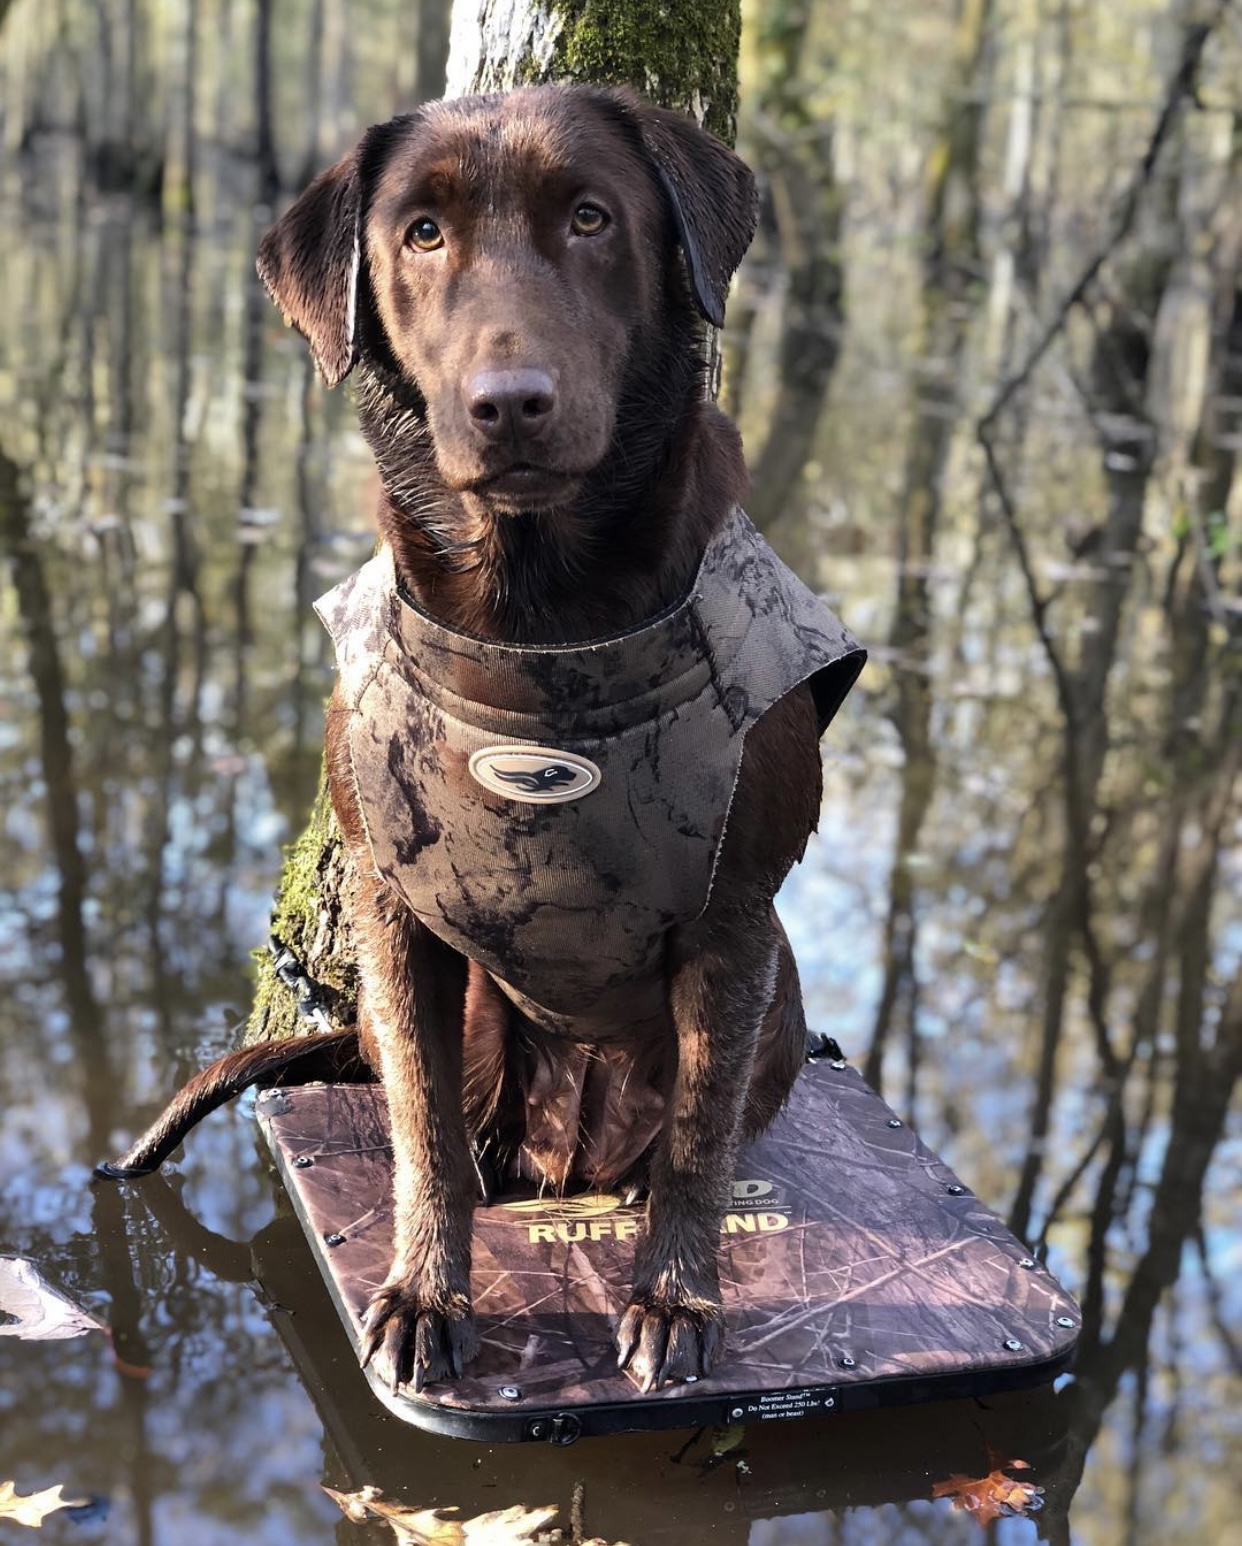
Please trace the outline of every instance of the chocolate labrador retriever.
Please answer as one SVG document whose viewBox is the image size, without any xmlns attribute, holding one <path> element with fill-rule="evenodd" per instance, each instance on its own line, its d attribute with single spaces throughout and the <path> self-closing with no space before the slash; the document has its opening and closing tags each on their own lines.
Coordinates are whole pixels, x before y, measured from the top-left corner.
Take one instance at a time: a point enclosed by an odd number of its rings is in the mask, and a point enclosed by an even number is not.
<svg viewBox="0 0 1242 1546">
<path fill-rule="evenodd" d="M 649 1196 L 630 1303 L 619 1322 L 619 1362 L 644 1389 L 708 1374 L 723 1342 L 717 1246 L 738 1147 L 780 1110 L 805 1054 L 798 976 L 772 898 L 816 823 L 822 783 L 817 739 L 856 676 L 862 652 L 779 563 L 738 509 L 746 477 L 738 435 L 706 396 L 706 322 L 721 325 L 728 284 L 754 232 L 756 188 L 745 164 L 691 121 L 620 91 L 551 87 L 438 103 L 368 131 L 354 151 L 315 181 L 262 241 L 258 272 L 331 387 L 354 372 L 359 414 L 382 477 L 381 554 L 318 607 L 336 642 L 340 676 L 326 725 L 329 790 L 354 873 L 348 903 L 360 974 L 358 1042 L 388 1094 L 394 1149 L 394 1261 L 366 1316 L 364 1358 L 413 1388 L 458 1375 L 478 1344 L 470 1297 L 471 1216 L 481 1165 L 508 1182 L 620 1188 Z M 297 1054 L 254 1048 L 210 1072 L 111 1172 L 150 1168 L 206 1108 Z"/>
</svg>

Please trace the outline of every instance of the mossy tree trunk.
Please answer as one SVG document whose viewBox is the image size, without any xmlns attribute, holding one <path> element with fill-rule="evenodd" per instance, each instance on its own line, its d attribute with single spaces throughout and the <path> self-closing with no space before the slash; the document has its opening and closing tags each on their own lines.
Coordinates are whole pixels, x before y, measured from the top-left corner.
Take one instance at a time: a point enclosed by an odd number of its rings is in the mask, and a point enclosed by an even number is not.
<svg viewBox="0 0 1242 1546">
<path fill-rule="evenodd" d="M 457 0 L 453 7 L 447 94 L 458 95 L 556 81 L 609 85 L 629 84 L 660 105 L 688 112 L 713 133 L 733 144 L 736 125 L 740 0 Z M 349 876 L 323 780 L 306 829 L 288 853 L 273 912 L 272 937 L 291 950 L 322 992 L 328 1017 L 337 1026 L 347 1025 L 353 1017 L 355 968 L 341 900 Z M 295 994 L 276 976 L 274 956 L 260 951 L 255 999 L 245 1041 L 289 1036 L 315 1027 L 299 1015 Z"/>
<path fill-rule="evenodd" d="M 657 104 L 691 113 L 704 127 L 733 144 L 737 103 L 737 70 L 741 25 L 739 0 L 457 0 L 453 7 L 447 94 L 458 95 L 561 80 L 600 85 L 631 85 Z"/>
</svg>

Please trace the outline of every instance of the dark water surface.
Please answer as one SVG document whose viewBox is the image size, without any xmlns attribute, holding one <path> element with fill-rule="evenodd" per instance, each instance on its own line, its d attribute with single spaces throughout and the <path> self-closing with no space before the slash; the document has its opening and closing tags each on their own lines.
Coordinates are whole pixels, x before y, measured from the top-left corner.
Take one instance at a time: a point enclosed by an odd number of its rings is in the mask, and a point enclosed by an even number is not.
<svg viewBox="0 0 1242 1546">
<path fill-rule="evenodd" d="M 330 651 L 309 602 L 369 554 L 372 475 L 345 393 L 326 395 L 252 279 L 252 250 L 267 220 L 247 166 L 215 144 L 197 157 L 193 221 L 106 183 L 57 115 L 8 137 L 0 200 L 0 1254 L 20 1254 L 112 1329 L 65 1342 L 0 1341 L 0 1480 L 98 1500 L 92 1513 L 49 1517 L 42 1539 L 184 1545 L 391 1540 L 386 1528 L 347 1524 L 318 1487 L 374 1484 L 411 1505 L 562 1504 L 584 1482 L 588 1531 L 611 1541 L 830 1546 L 972 1541 L 979 1524 L 931 1497 L 934 1481 L 1020 1457 L 1046 1493 L 1042 1512 L 988 1526 L 992 1541 L 1236 1542 L 1242 1318 L 1238 1126 L 1229 1101 L 1242 1065 L 1242 863 L 1239 846 L 1242 355 L 1239 34 L 1225 29 L 1203 55 L 1199 109 L 1179 119 L 1130 235 L 997 429 L 1013 524 L 988 481 L 973 425 L 1110 228 L 1117 194 L 1142 152 L 1187 34 L 1163 8 L 1087 7 L 1053 22 L 944 12 L 897 5 L 872 29 L 847 7 L 814 9 L 794 104 L 768 65 L 788 42 L 773 19 L 748 31 L 746 148 L 770 176 L 769 216 L 732 308 L 727 396 L 743 424 L 769 535 L 873 649 L 873 661 L 830 737 L 822 831 L 782 898 L 812 1016 L 959 1173 L 1046 1257 L 1085 1311 L 1077 1374 L 1035 1395 L 748 1429 L 500 1449 L 420 1436 L 380 1410 L 359 1375 L 244 1108 L 212 1117 L 160 1179 L 92 1190 L 90 1164 L 122 1146 L 194 1067 L 228 1047 L 249 1006 L 249 951 L 262 940 L 282 846 L 296 835 L 315 787 Z M 340 133 L 402 99 L 392 82 L 345 115 Z M 26 79 L 55 47 L 26 16 Z"/>
</svg>

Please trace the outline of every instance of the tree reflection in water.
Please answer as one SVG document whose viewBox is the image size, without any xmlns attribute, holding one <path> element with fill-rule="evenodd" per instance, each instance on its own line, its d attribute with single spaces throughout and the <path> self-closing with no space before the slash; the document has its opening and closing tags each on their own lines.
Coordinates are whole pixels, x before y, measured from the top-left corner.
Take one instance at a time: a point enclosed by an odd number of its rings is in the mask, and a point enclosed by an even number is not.
<svg viewBox="0 0 1242 1546">
<path fill-rule="evenodd" d="M 313 0 L 295 22 L 267 4 L 0 5 L 6 162 L 0 330 L 0 786 L 4 807 L 0 941 L 0 1249 L 22 1253 L 110 1320 L 113 1343 L 0 1344 L 5 1431 L 0 1478 L 108 1496 L 111 1518 L 79 1527 L 81 1539 L 305 1541 L 367 1537 L 336 1519 L 314 1484 L 377 1482 L 419 1504 L 563 1501 L 585 1476 L 592 1530 L 640 1542 L 705 1537 L 764 1545 L 969 1540 L 972 1522 L 928 1500 L 933 1477 L 986 1462 L 987 1439 L 1035 1462 L 1046 1509 L 995 1534 L 1097 1542 L 1226 1541 L 1232 1528 L 1238 1333 L 1236 1179 L 1223 1138 L 1242 1058 L 1238 828 L 1242 351 L 1239 33 L 1213 31 L 1123 240 L 993 428 L 1008 514 L 981 455 L 975 427 L 1103 244 L 1194 31 L 1175 8 L 1094 0 L 1072 11 L 996 6 L 755 6 L 745 56 L 743 147 L 769 171 L 768 234 L 743 277 L 726 389 L 765 481 L 754 506 L 783 552 L 832 597 L 876 656 L 831 742 L 823 830 L 783 900 L 814 1017 L 1079 1293 L 1086 1321 L 1076 1378 L 1033 1399 L 747 1432 L 744 1454 L 659 1436 L 600 1442 L 563 1456 L 488 1452 L 401 1432 L 365 1397 L 242 1113 L 211 1119 L 172 1181 L 91 1193 L 86 1167 L 147 1117 L 190 1068 L 225 1046 L 248 1005 L 247 951 L 261 938 L 281 844 L 295 834 L 314 789 L 329 653 L 308 602 L 368 553 L 371 474 L 345 399 L 324 394 L 252 280 L 265 195 L 331 157 L 358 125 L 412 99 L 443 58 L 442 14 L 416 23 L 383 1 Z"/>
</svg>

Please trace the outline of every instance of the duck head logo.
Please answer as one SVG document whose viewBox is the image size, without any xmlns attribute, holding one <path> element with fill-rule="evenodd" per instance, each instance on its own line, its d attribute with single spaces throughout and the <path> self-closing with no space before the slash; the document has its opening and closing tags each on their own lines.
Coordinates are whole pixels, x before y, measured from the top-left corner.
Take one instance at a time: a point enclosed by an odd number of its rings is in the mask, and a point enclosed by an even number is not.
<svg viewBox="0 0 1242 1546">
<path fill-rule="evenodd" d="M 591 792 L 602 782 L 599 768 L 587 758 L 572 753 L 526 745 L 510 745 L 484 748 L 474 753 L 469 760 L 469 770 L 473 778 L 485 788 L 506 798 L 526 803 L 549 804 L 576 800 Z"/>
<path fill-rule="evenodd" d="M 578 775 L 577 770 L 559 762 L 545 764 L 533 771 L 517 771 L 503 769 L 494 765 L 491 770 L 496 778 L 508 785 L 529 794 L 542 794 L 552 792 L 576 782 Z"/>
</svg>

